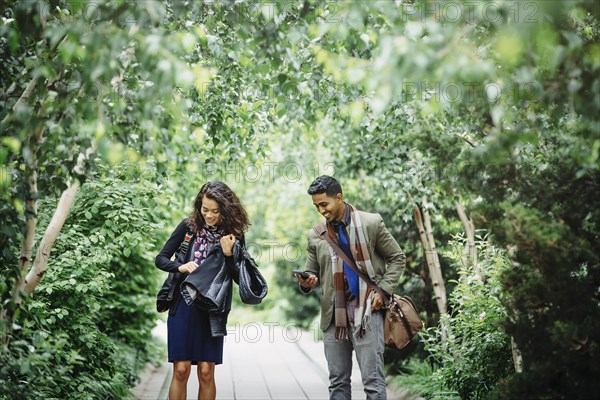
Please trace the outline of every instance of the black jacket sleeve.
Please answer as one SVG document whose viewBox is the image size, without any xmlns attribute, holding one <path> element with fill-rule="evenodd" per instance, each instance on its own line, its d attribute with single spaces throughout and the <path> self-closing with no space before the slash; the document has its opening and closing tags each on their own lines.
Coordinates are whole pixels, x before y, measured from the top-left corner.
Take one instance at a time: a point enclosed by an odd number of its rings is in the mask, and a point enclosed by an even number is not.
<svg viewBox="0 0 600 400">
<path fill-rule="evenodd" d="M 171 258 L 178 250 L 185 238 L 185 235 L 188 229 L 185 218 L 175 229 L 155 259 L 155 266 L 160 269 L 167 272 L 178 272 L 178 267 L 182 264 L 176 260 L 172 262 Z"/>
</svg>

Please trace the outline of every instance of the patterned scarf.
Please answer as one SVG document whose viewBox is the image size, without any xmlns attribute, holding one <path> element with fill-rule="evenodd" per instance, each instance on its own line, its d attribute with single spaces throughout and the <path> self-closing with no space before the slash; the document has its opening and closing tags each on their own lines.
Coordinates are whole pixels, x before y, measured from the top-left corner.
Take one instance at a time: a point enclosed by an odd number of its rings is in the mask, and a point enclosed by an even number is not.
<svg viewBox="0 0 600 400">
<path fill-rule="evenodd" d="M 336 339 L 348 339 L 348 326 L 346 308 L 343 260 L 337 255 L 333 249 L 329 246 L 330 253 L 332 261 L 332 266 L 335 297 L 335 308 L 334 312 L 336 329 L 335 333 Z M 355 262 L 359 269 L 373 279 L 375 275 L 368 250 L 366 238 L 358 212 L 352 205 L 347 204 L 351 212 L 351 221 L 348 227 L 350 249 Z M 359 293 L 358 304 L 355 310 L 354 317 L 354 333 L 361 337 L 369 325 L 371 316 L 372 294 L 371 296 L 367 284 L 361 279 L 359 279 Z M 331 224 L 327 224 L 328 235 L 337 241 L 337 237 Z"/>
<path fill-rule="evenodd" d="M 219 228 L 215 226 L 204 225 L 204 226 L 197 235 L 192 248 L 193 253 L 192 260 L 198 264 L 207 257 L 209 249 L 220 240 L 223 235 L 223 232 L 219 230 Z"/>
</svg>

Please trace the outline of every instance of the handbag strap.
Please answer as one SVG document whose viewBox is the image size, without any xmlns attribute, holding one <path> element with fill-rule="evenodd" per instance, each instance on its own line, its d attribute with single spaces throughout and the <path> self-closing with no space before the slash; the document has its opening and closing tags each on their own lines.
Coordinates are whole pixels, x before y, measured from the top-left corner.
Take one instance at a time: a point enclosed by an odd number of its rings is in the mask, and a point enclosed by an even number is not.
<svg viewBox="0 0 600 400">
<path fill-rule="evenodd" d="M 318 224 L 313 228 L 319 237 L 325 239 L 326 241 L 338 256 L 362 279 L 366 282 L 368 287 L 378 293 L 387 303 L 391 302 L 393 297 L 389 295 L 384 291 L 366 274 L 358 268 L 354 260 L 349 257 L 330 236 L 327 229 L 326 224 L 322 222 Z"/>
<path fill-rule="evenodd" d="M 182 251 L 183 259 L 186 257 L 190 241 L 193 236 L 193 234 L 191 231 L 187 231 L 185 235 L 184 241 L 182 242 L 180 246 L 180 250 Z M 169 289 L 169 292 L 168 297 L 171 298 L 175 295 L 174 294 L 177 285 L 174 282 Z M 179 278 L 180 276 L 175 276 L 175 273 L 173 278 L 174 280 Z M 180 273 L 177 273 L 177 275 L 180 275 Z"/>
<path fill-rule="evenodd" d="M 188 231 L 187 230 L 184 240 L 180 246 L 181 251 L 182 250 L 184 258 L 186 256 L 190 241 L 193 235 L 192 232 Z"/>
</svg>

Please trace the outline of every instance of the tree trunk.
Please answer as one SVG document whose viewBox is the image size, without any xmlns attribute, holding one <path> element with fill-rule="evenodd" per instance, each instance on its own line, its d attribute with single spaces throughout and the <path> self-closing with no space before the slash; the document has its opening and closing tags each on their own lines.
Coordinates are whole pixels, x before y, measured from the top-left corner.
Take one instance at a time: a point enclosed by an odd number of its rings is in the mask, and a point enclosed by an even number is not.
<svg viewBox="0 0 600 400">
<path fill-rule="evenodd" d="M 27 269 L 32 259 L 35 232 L 37 224 L 37 201 L 35 197 L 37 193 L 37 174 L 35 170 L 31 170 L 28 178 L 29 188 L 29 195 L 26 201 L 26 206 L 25 210 L 26 216 L 25 231 L 19 261 L 19 270 L 23 271 Z"/>
<path fill-rule="evenodd" d="M 423 214 L 423 221 L 428 244 L 431 255 L 432 267 L 431 271 L 432 278 L 438 282 L 437 289 L 436 298 L 439 304 L 438 307 L 442 315 L 447 313 L 447 299 L 441 266 L 435 243 L 430 216 L 427 205 L 429 204 L 426 196 L 422 196 Z M 436 289 L 436 285 L 434 283 L 434 289 Z"/>
<path fill-rule="evenodd" d="M 62 193 L 53 216 L 39 244 L 37 254 L 30 269 L 25 278 L 20 281 L 15 290 L 15 302 L 20 304 L 21 300 L 20 294 L 23 290 L 27 295 L 31 294 L 46 272 L 48 260 L 51 250 L 73 204 L 78 190 L 80 186 L 80 182 L 76 179 L 71 178 L 69 185 Z M 28 229 L 26 233 L 26 238 L 31 238 L 24 241 L 20 263 L 20 268 L 25 268 L 29 263 L 24 261 L 23 254 L 32 253 L 33 243 L 33 236 L 35 233 L 35 222 Z M 73 170 L 76 174 L 83 175 L 85 162 L 95 150 L 95 144 L 78 155 L 77 163 Z M 41 132 L 38 132 L 37 139 L 41 138 Z"/>
<path fill-rule="evenodd" d="M 25 218 L 26 216 L 25 231 L 19 261 L 19 279 L 13 291 L 13 301 L 18 304 L 21 302 L 21 292 L 24 286 L 25 271 L 29 268 L 32 261 L 34 245 L 35 234 L 37 226 L 37 200 L 39 196 L 37 187 L 38 149 L 41 142 L 44 131 L 44 125 L 43 123 L 38 126 L 35 132 L 32 145 L 32 160 L 31 164 L 27 169 L 29 189 L 29 193 L 26 201 Z M 27 89 L 22 96 L 26 96 Z M 40 110 L 38 116 L 42 115 Z"/>
<path fill-rule="evenodd" d="M 22 282 L 17 286 L 17 293 L 23 290 L 28 294 L 31 294 L 47 270 L 47 265 L 50 252 L 74 202 L 78 190 L 80 186 L 79 180 L 71 178 L 68 187 L 62 193 L 53 216 L 39 244 L 37 254 L 31 268 Z M 83 175 L 86 160 L 94 153 L 96 148 L 94 143 L 78 156 L 76 164 L 72 171 L 79 175 Z M 20 295 L 16 301 L 20 303 Z"/>
<path fill-rule="evenodd" d="M 465 250 L 465 254 L 463 260 L 465 266 L 470 267 L 477 269 L 477 257 L 474 234 L 475 230 L 473 223 L 471 219 L 467 217 L 464 207 L 460 201 L 456 201 L 456 206 L 459 217 L 464 226 L 467 240 Z"/>
<path fill-rule="evenodd" d="M 25 279 L 24 286 L 24 292 L 30 295 L 41 280 L 47 269 L 48 258 L 58 235 L 65 221 L 69 211 L 72 206 L 80 185 L 79 181 L 75 180 L 62 194 L 54 214 L 40 242 L 36 256 L 32 266 Z"/>
<path fill-rule="evenodd" d="M 515 371 L 516 372 L 518 373 L 522 373 L 523 369 L 523 362 L 522 355 L 515 342 L 514 337 L 511 336 L 511 345 L 513 360 Z"/>
<path fill-rule="evenodd" d="M 431 232 L 427 233 L 425 228 L 419 207 L 415 203 L 414 208 L 415 219 L 425 254 L 426 261 L 431 279 L 438 309 L 441 315 L 442 315 L 447 313 L 446 294 L 445 288 L 437 255 L 437 251 L 435 249 L 435 244 L 433 244 L 433 249 L 428 236 L 433 240 L 433 236 Z"/>
</svg>

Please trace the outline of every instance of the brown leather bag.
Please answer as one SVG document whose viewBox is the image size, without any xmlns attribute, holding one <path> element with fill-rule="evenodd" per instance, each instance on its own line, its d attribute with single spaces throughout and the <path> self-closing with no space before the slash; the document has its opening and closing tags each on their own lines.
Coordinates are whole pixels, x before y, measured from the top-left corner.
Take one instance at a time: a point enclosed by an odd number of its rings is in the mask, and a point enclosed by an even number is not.
<svg viewBox="0 0 600 400">
<path fill-rule="evenodd" d="M 401 296 L 394 294 L 391 298 L 386 311 L 384 323 L 384 340 L 386 345 L 395 348 L 401 349 L 408 345 L 414 336 L 423 329 L 424 325 L 420 318 L 415 305 L 411 298 L 407 296 Z"/>
<path fill-rule="evenodd" d="M 415 305 L 411 298 L 407 296 L 402 296 L 394 294 L 391 296 L 374 283 L 370 277 L 358 269 L 354 260 L 348 257 L 327 233 L 326 227 L 324 223 L 320 223 L 313 228 L 319 237 L 325 240 L 336 253 L 355 272 L 366 282 L 368 287 L 381 295 L 386 301 L 386 311 L 384 321 L 384 341 L 386 346 L 401 349 L 407 346 L 415 335 L 424 328 L 424 324 L 421 320 Z"/>
</svg>

